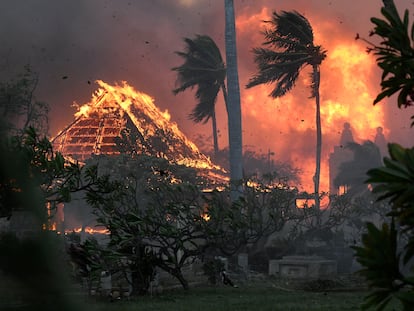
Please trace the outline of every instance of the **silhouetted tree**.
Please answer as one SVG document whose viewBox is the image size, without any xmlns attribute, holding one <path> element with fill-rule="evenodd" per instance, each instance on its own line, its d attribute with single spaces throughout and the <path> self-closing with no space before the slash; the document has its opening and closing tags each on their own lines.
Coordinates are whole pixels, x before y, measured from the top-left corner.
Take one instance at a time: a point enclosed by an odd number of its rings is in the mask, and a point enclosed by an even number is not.
<svg viewBox="0 0 414 311">
<path fill-rule="evenodd" d="M 181 66 L 172 68 L 177 74 L 177 80 L 179 87 L 173 90 L 174 95 L 191 88 L 198 87 L 195 96 L 198 102 L 189 116 L 191 120 L 197 123 L 201 122 L 205 123 L 210 119 L 212 120 L 214 149 L 215 156 L 219 152 L 215 108 L 218 93 L 221 89 L 223 94 L 225 103 L 227 109 L 227 92 L 225 84 L 226 70 L 220 51 L 213 39 L 205 35 L 197 35 L 195 39 L 185 38 L 186 48 L 185 52 L 176 52 L 176 54 L 183 58 L 184 62 Z"/>
<path fill-rule="evenodd" d="M 355 247 L 357 261 L 363 266 L 359 272 L 367 281 L 372 291 L 366 297 L 363 309 L 369 309 L 373 307 L 379 310 L 384 310 L 392 300 L 397 299 L 401 304 L 404 310 L 411 310 L 414 303 L 414 286 L 412 264 L 414 254 L 414 148 L 405 148 L 397 144 L 388 144 L 389 157 L 384 157 L 384 166 L 369 170 L 367 183 L 373 185 L 373 193 L 379 195 L 379 201 L 390 201 L 391 209 L 388 214 L 389 222 L 383 223 L 380 228 L 371 223 L 367 223 L 367 232 L 362 235 L 362 245 Z M 371 17 L 371 21 L 375 26 L 372 35 L 380 36 L 382 40 L 379 45 L 371 45 L 368 51 L 373 51 L 377 56 L 377 63 L 383 72 L 381 83 L 382 90 L 373 103 L 379 102 L 383 98 L 399 92 L 397 104 L 399 108 L 412 105 L 414 94 L 414 84 L 413 79 L 414 69 L 413 58 L 414 24 L 409 28 L 409 13 L 406 9 L 402 20 L 392 0 L 384 0 L 381 12 L 385 19 Z"/>
<path fill-rule="evenodd" d="M 321 159 L 322 137 L 320 110 L 319 85 L 320 83 L 320 65 L 326 56 L 326 52 L 319 46 L 314 44 L 313 30 L 308 20 L 302 15 L 295 11 L 291 12 L 282 11 L 281 13 L 273 12 L 272 19 L 268 22 L 271 27 L 263 32 L 265 38 L 264 45 L 273 48 L 255 48 L 253 51 L 255 55 L 255 61 L 258 67 L 258 73 L 250 79 L 246 87 L 249 88 L 262 84 L 277 83 L 270 94 L 272 98 L 280 97 L 284 95 L 293 88 L 302 68 L 308 65 L 312 67 L 312 72 L 311 97 L 315 98 L 316 110 L 316 132 L 317 136 L 316 145 L 316 166 L 314 178 L 315 206 L 320 208 L 319 197 L 320 165 Z"/>
</svg>

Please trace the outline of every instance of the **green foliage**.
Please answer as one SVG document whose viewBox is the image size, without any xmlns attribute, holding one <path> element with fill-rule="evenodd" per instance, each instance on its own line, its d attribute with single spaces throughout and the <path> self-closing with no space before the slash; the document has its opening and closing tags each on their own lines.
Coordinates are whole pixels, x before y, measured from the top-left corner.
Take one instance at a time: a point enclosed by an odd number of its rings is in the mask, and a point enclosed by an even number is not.
<svg viewBox="0 0 414 311">
<path fill-rule="evenodd" d="M 103 261 L 104 260 L 102 247 L 98 243 L 95 239 L 89 239 L 82 243 L 71 243 L 67 250 L 71 261 L 74 265 L 74 276 L 82 279 L 86 280 L 88 287 L 89 294 L 93 286 L 98 287 L 101 273 L 104 269 L 105 265 Z"/>
<path fill-rule="evenodd" d="M 406 236 L 408 242 L 404 247 L 405 256 L 403 256 L 405 265 L 414 255 L 414 238 L 413 234 L 414 230 L 414 148 L 404 148 L 397 144 L 388 144 L 389 150 L 390 158 L 384 158 L 384 167 L 379 168 L 368 171 L 369 178 L 367 182 L 374 183 L 373 192 L 381 194 L 380 199 L 389 199 L 392 204 L 392 209 L 389 215 L 399 224 L 399 231 Z"/>
<path fill-rule="evenodd" d="M 362 247 L 354 247 L 359 263 L 364 267 L 359 272 L 367 280 L 369 285 L 374 288 L 373 292 L 366 297 L 366 301 L 363 307 L 367 308 L 373 305 L 377 306 L 378 310 L 382 310 L 391 300 L 395 292 L 398 292 L 403 285 L 403 277 L 399 270 L 400 255 L 397 249 L 397 233 L 393 222 L 390 227 L 388 224 L 383 224 L 381 229 L 371 223 L 367 223 L 367 233 L 363 234 L 362 239 Z"/>
<path fill-rule="evenodd" d="M 369 177 L 366 182 L 372 185 L 372 192 L 379 196 L 379 200 L 391 202 L 391 211 L 386 215 L 391 217 L 391 225 L 383 224 L 381 228 L 376 228 L 372 223 L 367 223 L 367 232 L 363 235 L 362 246 L 355 247 L 357 260 L 362 264 L 363 268 L 360 272 L 368 281 L 373 291 L 370 295 L 366 297 L 365 309 L 372 307 L 382 311 L 394 297 L 401 302 L 405 310 L 410 310 L 414 302 L 414 284 L 412 260 L 414 256 L 414 148 L 405 148 L 397 144 L 393 143 L 388 145 L 389 157 L 384 158 L 384 167 L 370 169 L 367 173 Z M 401 20 L 393 0 L 384 1 L 384 7 L 380 10 L 385 20 L 373 17 L 370 21 L 376 26 L 371 34 L 383 38 L 379 45 L 374 45 L 366 40 L 371 46 L 368 51 L 374 51 L 378 65 L 383 71 L 381 82 L 382 91 L 374 101 L 374 104 L 398 92 L 398 108 L 411 106 L 414 98 L 414 66 L 413 57 L 414 25 L 409 29 L 409 13 L 406 9 Z"/>
<path fill-rule="evenodd" d="M 414 226 L 414 221 L 413 217 L 410 213 L 404 214 L 408 212 L 405 208 L 412 207 L 414 199 L 414 148 L 404 148 L 397 144 L 393 143 L 388 145 L 388 148 L 390 157 L 384 157 L 384 167 L 371 170 L 367 173 L 370 177 L 367 182 L 376 184 L 373 190 L 376 193 L 382 193 L 380 199 L 390 199 L 397 209 L 402 210 L 400 215 L 396 215 L 403 224 Z"/>
<path fill-rule="evenodd" d="M 414 98 L 414 51 L 413 47 L 414 43 L 414 24 L 410 25 L 409 20 L 409 13 L 406 9 L 402 18 L 400 16 L 393 1 L 389 1 L 389 3 L 380 10 L 385 19 L 373 17 L 371 21 L 375 26 L 370 35 L 380 37 L 382 41 L 377 45 L 370 43 L 369 51 L 373 51 L 377 58 L 378 66 L 382 69 L 381 88 L 382 90 L 374 100 L 374 104 L 378 103 L 384 98 L 392 95 L 398 92 L 398 107 L 406 107 L 412 105 Z"/>
<path fill-rule="evenodd" d="M 5 136 L 0 139 L 1 162 L 3 163 L 0 167 L 0 217 L 10 217 L 14 209 L 29 209 L 34 206 L 33 201 L 39 202 L 43 210 L 38 212 L 45 212 L 45 206 L 48 201 L 53 208 L 57 203 L 70 201 L 72 193 L 91 187 L 94 182 L 101 182 L 97 179 L 92 179 L 91 169 L 85 171 L 79 164 L 67 160 L 59 153 L 54 152 L 50 141 L 45 137 L 40 137 L 34 128 L 29 127 L 21 135 L 15 136 Z"/>
<path fill-rule="evenodd" d="M 103 172 L 111 173 L 104 182 L 89 190 L 87 194 L 87 200 L 94 207 L 98 223 L 106 227 L 111 232 L 109 248 L 127 257 L 130 261 L 133 272 L 138 275 L 143 273 L 139 270 L 142 265 L 142 257 L 145 253 L 149 259 L 146 263 L 152 263 L 152 267 L 156 265 L 178 278 L 184 287 L 188 286 L 180 270 L 190 257 L 199 255 L 201 246 L 194 242 L 199 236 L 198 228 L 203 221 L 202 214 L 202 206 L 197 203 L 200 193 L 196 187 L 190 184 L 182 185 L 181 180 L 187 178 L 191 179 L 193 175 L 188 173 L 188 168 L 178 168 L 164 160 L 143 156 L 137 156 L 133 158 L 122 155 L 118 157 L 103 158 L 99 160 Z M 149 285 L 148 276 L 143 280 Z M 152 270 L 150 265 L 148 270 Z"/>
<path fill-rule="evenodd" d="M 365 309 L 375 305 L 380 311 L 394 298 L 399 299 L 406 309 L 414 302 L 414 298 L 412 270 L 410 261 L 414 255 L 414 199 L 414 148 L 404 148 L 397 144 L 388 144 L 390 157 L 384 158 L 384 166 L 369 170 L 367 183 L 373 183 L 373 192 L 380 195 L 379 200 L 389 200 L 392 207 L 388 214 L 391 218 L 391 225 L 383 224 L 382 228 L 377 228 L 371 223 L 367 223 L 367 233 L 363 235 L 361 247 L 353 247 L 356 251 L 356 257 L 363 267 L 360 272 L 367 280 L 374 291 L 366 298 Z"/>
<path fill-rule="evenodd" d="M 186 265 L 197 258 L 203 257 L 207 252 L 231 255 L 248 243 L 253 243 L 259 239 L 281 229 L 285 220 L 285 212 L 293 206 L 295 192 L 285 188 L 276 188 L 261 186 L 261 188 L 251 188 L 245 198 L 233 203 L 230 202 L 228 190 L 220 191 L 203 192 L 197 183 L 191 182 L 193 175 L 188 173 L 188 168 L 178 169 L 176 165 L 167 164 L 163 160 L 137 156 L 133 157 L 119 156 L 98 160 L 105 172 L 111 172 L 106 181 L 89 190 L 87 195 L 88 201 L 94 207 L 98 223 L 106 227 L 111 232 L 109 247 L 122 254 L 122 249 L 143 248 L 151 251 L 153 263 L 179 280 L 184 288 L 189 288 L 181 270 Z M 136 261 L 135 254 L 131 252 L 128 254 L 124 253 L 132 262 Z"/>
</svg>

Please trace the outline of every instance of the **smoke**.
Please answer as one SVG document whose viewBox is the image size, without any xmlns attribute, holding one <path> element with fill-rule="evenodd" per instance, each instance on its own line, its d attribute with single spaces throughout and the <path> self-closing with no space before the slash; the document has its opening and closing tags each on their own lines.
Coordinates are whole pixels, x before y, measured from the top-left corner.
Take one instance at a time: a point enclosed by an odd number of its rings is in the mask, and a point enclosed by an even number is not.
<svg viewBox="0 0 414 311">
<path fill-rule="evenodd" d="M 184 49 L 183 38 L 201 34 L 211 35 L 224 54 L 224 2 L 215 0 L 185 0 L 175 1 L 153 0 L 105 0 L 39 0 L 35 1 L 3 0 L 0 4 L 0 75 L 3 80 L 11 77 L 29 63 L 40 76 L 36 97 L 51 104 L 50 132 L 52 136 L 73 120 L 73 101 L 82 104 L 88 101 L 97 86 L 93 81 L 101 79 L 109 83 L 125 80 L 136 89 L 151 95 L 162 110 L 168 109 L 173 119 L 190 138 L 201 132 L 210 137 L 211 125 L 194 124 L 187 119 L 194 104 L 194 93 L 188 92 L 174 96 L 171 91 L 175 86 L 175 74 L 170 69 L 181 64 L 182 60 L 173 53 Z M 288 161 L 304 170 L 304 184 L 309 185 L 314 170 L 315 140 L 314 102 L 309 97 L 309 78 L 306 70 L 301 76 L 294 90 L 282 98 L 274 100 L 268 97 L 272 86 L 260 86 L 247 90 L 243 87 L 256 70 L 251 49 L 260 46 L 263 38 L 260 32 L 266 25 L 261 21 L 269 19 L 273 10 L 296 10 L 308 18 L 314 28 L 315 42 L 328 50 L 328 57 L 322 66 L 321 91 L 323 125 L 323 156 L 322 179 L 327 178 L 327 159 L 334 145 L 338 144 L 343 122 L 350 122 L 358 142 L 374 139 L 376 127 L 382 126 L 387 138 L 407 146 L 414 145 L 414 141 L 407 112 L 397 110 L 394 98 L 372 107 L 372 101 L 379 90 L 380 73 L 372 56 L 365 53 L 364 43 L 354 40 L 356 33 L 366 37 L 372 27 L 369 18 L 380 15 L 381 1 L 348 2 L 337 0 L 271 0 L 235 0 L 237 31 L 238 57 L 243 117 L 243 143 L 265 153 L 270 149 L 277 160 Z M 221 148 L 227 145 L 226 112 L 221 94 L 217 102 L 217 111 Z M 401 10 L 407 4 L 402 0 L 396 3 Z"/>
</svg>

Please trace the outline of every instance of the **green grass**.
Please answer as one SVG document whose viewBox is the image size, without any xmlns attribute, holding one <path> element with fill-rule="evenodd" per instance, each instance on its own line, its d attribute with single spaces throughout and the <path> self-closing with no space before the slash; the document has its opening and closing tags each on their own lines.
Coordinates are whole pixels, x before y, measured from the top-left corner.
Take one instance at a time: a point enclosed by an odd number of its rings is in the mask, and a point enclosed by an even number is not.
<svg viewBox="0 0 414 311">
<path fill-rule="evenodd" d="M 26 294 L 18 283 L 14 282 L 10 279 L 5 280 L 3 275 L 0 282 L 0 306 L 0 311 L 31 311 L 35 310 L 84 311 L 193 311 L 275 311 L 328 311 L 359 310 L 367 291 L 336 291 L 314 292 L 290 289 L 277 282 L 277 280 L 269 280 L 262 282 L 248 282 L 241 284 L 239 288 L 225 287 L 221 285 L 216 287 L 208 286 L 191 288 L 188 292 L 180 288 L 163 292 L 159 295 L 135 297 L 129 301 L 123 300 L 112 302 L 108 299 L 89 297 L 77 290 L 71 292 L 68 299 L 74 306 L 65 308 L 61 305 L 53 305 L 48 308 L 42 307 L 35 309 L 22 298 Z M 401 310 L 394 303 L 388 310 Z"/>
<path fill-rule="evenodd" d="M 184 311 L 202 311 L 206 310 L 223 311 L 229 311 L 234 310 L 241 311 L 246 310 L 260 311 L 281 310 L 285 311 L 294 310 L 318 311 L 347 310 L 358 310 L 365 293 L 355 292 L 324 292 L 316 293 L 300 291 L 285 291 L 270 287 L 256 286 L 245 286 L 238 288 L 213 287 L 201 288 L 194 288 L 187 292 L 182 290 L 178 290 L 153 297 L 144 297 L 138 298 L 133 301 L 103 302 L 93 302 L 89 301 L 86 306 L 88 311 L 130 311 L 134 310 L 163 311 L 169 311 L 173 310 Z"/>
</svg>

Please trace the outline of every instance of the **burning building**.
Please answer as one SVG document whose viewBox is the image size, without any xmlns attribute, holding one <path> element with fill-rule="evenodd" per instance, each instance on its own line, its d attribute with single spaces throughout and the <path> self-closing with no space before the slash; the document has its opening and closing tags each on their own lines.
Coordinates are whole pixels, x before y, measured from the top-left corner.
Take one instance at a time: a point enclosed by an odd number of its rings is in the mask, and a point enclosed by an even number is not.
<svg viewBox="0 0 414 311">
<path fill-rule="evenodd" d="M 82 162 L 94 155 L 104 154 L 109 155 L 116 155 L 122 152 L 145 155 L 164 158 L 171 163 L 188 166 L 208 174 L 212 178 L 226 180 L 225 171 L 213 163 L 210 158 L 200 152 L 196 145 L 189 140 L 179 129 L 176 123 L 170 121 L 169 111 L 162 112 L 156 106 L 153 99 L 147 94 L 137 91 L 126 83 L 111 85 L 99 80 L 98 82 L 99 88 L 93 95 L 91 101 L 79 107 L 75 116 L 75 120 L 52 139 L 54 150 Z"/>
<path fill-rule="evenodd" d="M 105 155 L 119 155 L 123 152 L 132 156 L 143 155 L 165 159 L 171 164 L 182 165 L 195 169 L 197 175 L 207 182 L 202 185 L 206 188 L 221 186 L 228 181 L 227 172 L 211 161 L 209 157 L 200 152 L 196 145 L 188 139 L 179 129 L 176 123 L 170 121 L 170 116 L 168 111 L 163 112 L 159 110 L 150 96 L 136 90 L 125 82 L 120 84 L 110 85 L 102 81 L 97 81 L 99 88 L 93 95 L 89 102 L 79 107 L 75 115 L 75 119 L 52 139 L 54 150 L 61 153 L 65 156 L 80 162 L 85 162 L 94 156 Z M 87 232 L 88 228 L 93 232 L 97 231 L 91 227 L 94 222 L 95 217 L 88 212 L 88 207 L 77 198 L 74 203 L 64 204 L 73 208 L 65 209 L 65 216 L 59 221 L 65 228 L 76 228 L 68 231 Z"/>
</svg>

